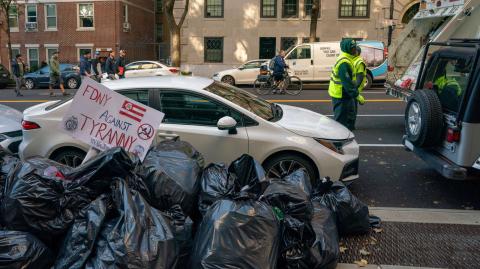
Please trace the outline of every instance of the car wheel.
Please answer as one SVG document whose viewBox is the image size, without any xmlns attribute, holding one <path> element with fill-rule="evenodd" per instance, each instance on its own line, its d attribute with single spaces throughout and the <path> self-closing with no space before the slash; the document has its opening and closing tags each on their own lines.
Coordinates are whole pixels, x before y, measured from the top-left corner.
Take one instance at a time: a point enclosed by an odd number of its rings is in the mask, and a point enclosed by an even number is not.
<svg viewBox="0 0 480 269">
<path fill-rule="evenodd" d="M 313 185 L 318 178 L 317 171 L 315 166 L 311 161 L 304 157 L 300 155 L 294 154 L 282 154 L 269 159 L 263 165 L 266 172 L 267 178 L 282 178 L 290 174 L 299 169 L 304 168 L 307 172 Z"/>
<path fill-rule="evenodd" d="M 405 113 L 405 124 L 407 139 L 416 146 L 421 147 L 427 147 L 434 146 L 440 143 L 443 133 L 443 115 L 441 103 L 436 93 L 432 90 L 416 90 L 415 92 L 408 102 Z"/>
<path fill-rule="evenodd" d="M 373 83 L 373 79 L 371 75 L 367 73 L 366 78 L 367 76 L 367 79 L 364 89 L 369 89 L 371 88 Z"/>
<path fill-rule="evenodd" d="M 35 88 L 35 82 L 31 79 L 26 79 L 24 83 L 26 88 L 26 89 L 31 90 Z"/>
<path fill-rule="evenodd" d="M 228 75 L 227 75 L 223 77 L 222 76 L 221 82 L 231 85 L 235 85 L 235 80 L 232 76 Z"/>
<path fill-rule="evenodd" d="M 75 78 L 69 78 L 66 83 L 68 88 L 71 89 L 77 89 L 79 84 L 78 80 Z"/>
<path fill-rule="evenodd" d="M 82 162 L 86 155 L 86 153 L 80 150 L 70 149 L 66 149 L 56 153 L 53 157 L 52 155 L 51 159 L 57 162 L 74 168 L 81 165 Z"/>
</svg>

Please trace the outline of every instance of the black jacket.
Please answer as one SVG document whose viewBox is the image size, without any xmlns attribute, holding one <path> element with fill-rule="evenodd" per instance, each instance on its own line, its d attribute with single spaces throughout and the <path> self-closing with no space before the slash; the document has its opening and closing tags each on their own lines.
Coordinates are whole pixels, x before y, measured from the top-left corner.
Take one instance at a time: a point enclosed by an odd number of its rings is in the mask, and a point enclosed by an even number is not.
<svg viewBox="0 0 480 269">
<path fill-rule="evenodd" d="M 117 73 L 116 61 L 110 57 L 108 57 L 105 64 L 105 72 L 110 75 L 113 75 Z"/>
</svg>

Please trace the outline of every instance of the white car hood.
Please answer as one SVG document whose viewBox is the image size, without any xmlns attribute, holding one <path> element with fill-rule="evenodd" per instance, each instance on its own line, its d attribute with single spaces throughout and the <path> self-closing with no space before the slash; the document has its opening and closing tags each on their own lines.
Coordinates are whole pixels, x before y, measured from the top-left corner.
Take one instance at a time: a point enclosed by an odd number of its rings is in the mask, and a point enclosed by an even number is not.
<svg viewBox="0 0 480 269">
<path fill-rule="evenodd" d="M 22 113 L 19 111 L 15 109 L 2 105 L 0 105 L 0 133 L 2 133 L 21 130 Z"/>
<path fill-rule="evenodd" d="M 280 105 L 283 111 L 283 118 L 275 123 L 298 135 L 316 138 L 320 138 L 338 140 L 353 138 L 354 134 L 345 127 L 339 123 L 321 114 L 305 109 L 297 107 L 285 105 Z"/>
</svg>

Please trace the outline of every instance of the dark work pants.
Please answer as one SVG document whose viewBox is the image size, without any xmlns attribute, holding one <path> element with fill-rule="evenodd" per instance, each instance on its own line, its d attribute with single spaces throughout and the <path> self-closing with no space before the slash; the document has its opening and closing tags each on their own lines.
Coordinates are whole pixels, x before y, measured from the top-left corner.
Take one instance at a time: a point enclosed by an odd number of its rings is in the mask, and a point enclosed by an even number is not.
<svg viewBox="0 0 480 269">
<path fill-rule="evenodd" d="M 343 98 L 345 99 L 332 98 L 333 107 L 334 113 L 334 119 L 346 127 L 350 130 L 355 130 L 356 112 L 357 108 L 356 104 L 356 100 L 353 98 Z"/>
</svg>

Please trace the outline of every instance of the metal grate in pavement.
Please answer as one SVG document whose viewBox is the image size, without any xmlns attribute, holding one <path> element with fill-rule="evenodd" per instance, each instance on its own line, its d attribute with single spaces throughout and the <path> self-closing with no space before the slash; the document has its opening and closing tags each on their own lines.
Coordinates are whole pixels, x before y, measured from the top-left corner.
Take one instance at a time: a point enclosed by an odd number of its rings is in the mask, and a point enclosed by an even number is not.
<svg viewBox="0 0 480 269">
<path fill-rule="evenodd" d="M 352 263 L 361 259 L 367 260 L 369 264 L 386 264 L 408 266 L 437 267 L 444 268 L 480 268 L 480 226 L 476 225 L 434 224 L 390 222 L 382 222 L 382 232 L 378 233 L 372 231 L 368 234 L 364 235 L 352 236 L 342 238 L 340 244 L 347 249 L 340 256 L 340 263 Z M 371 253 L 368 255 L 362 255 L 361 252 L 364 254 Z"/>
</svg>

